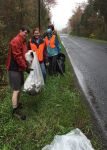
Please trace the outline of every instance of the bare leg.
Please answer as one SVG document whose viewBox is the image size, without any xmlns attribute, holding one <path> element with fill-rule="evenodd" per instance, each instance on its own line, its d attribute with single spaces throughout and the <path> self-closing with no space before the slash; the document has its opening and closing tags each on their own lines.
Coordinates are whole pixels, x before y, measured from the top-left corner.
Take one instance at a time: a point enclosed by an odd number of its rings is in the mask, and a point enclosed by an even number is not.
<svg viewBox="0 0 107 150">
<path fill-rule="evenodd" d="M 18 99 L 20 95 L 20 91 L 13 91 L 12 100 L 13 113 L 13 117 L 14 116 L 22 120 L 26 120 L 26 116 L 22 114 L 19 110 L 18 105 Z"/>
<path fill-rule="evenodd" d="M 17 108 L 18 103 L 18 99 L 20 91 L 13 91 L 12 100 L 12 104 L 13 108 Z"/>
</svg>

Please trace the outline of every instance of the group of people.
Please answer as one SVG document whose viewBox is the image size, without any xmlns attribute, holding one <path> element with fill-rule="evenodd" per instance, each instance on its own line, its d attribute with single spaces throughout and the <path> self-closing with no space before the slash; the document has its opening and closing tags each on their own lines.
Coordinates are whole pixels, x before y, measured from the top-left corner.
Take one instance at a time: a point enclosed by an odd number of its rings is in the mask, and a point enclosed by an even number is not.
<svg viewBox="0 0 107 150">
<path fill-rule="evenodd" d="M 12 115 L 22 120 L 26 120 L 26 116 L 21 113 L 20 109 L 23 107 L 21 102 L 20 101 L 20 95 L 21 89 L 24 83 L 24 72 L 25 70 L 28 74 L 33 69 L 29 68 L 27 62 L 25 58 L 25 55 L 28 50 L 33 50 L 36 54 L 40 65 L 44 80 L 46 80 L 46 78 L 47 70 L 50 75 L 56 75 L 57 73 L 57 57 L 60 52 L 61 49 L 57 34 L 56 33 L 53 25 L 49 25 L 46 32 L 42 35 L 41 36 L 39 28 L 37 28 L 33 29 L 33 34 L 30 39 L 27 45 L 26 38 L 29 32 L 29 31 L 27 27 L 22 27 L 19 32 L 17 36 L 12 39 L 9 44 L 9 49 L 6 63 L 6 67 L 8 71 L 9 81 L 10 85 L 12 89 Z"/>
</svg>

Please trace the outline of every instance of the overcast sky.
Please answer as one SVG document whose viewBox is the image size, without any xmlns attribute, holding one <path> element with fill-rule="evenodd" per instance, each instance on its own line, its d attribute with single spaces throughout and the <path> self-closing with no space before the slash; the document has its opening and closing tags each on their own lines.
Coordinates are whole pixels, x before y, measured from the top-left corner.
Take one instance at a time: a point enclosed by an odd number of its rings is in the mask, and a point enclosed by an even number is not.
<svg viewBox="0 0 107 150">
<path fill-rule="evenodd" d="M 53 22 L 57 30 L 60 30 L 65 27 L 67 23 L 69 18 L 71 17 L 73 13 L 72 13 L 76 6 L 78 6 L 78 4 L 83 2 L 87 2 L 87 0 L 57 0 L 57 5 L 55 6 L 51 9 L 52 17 L 52 24 Z"/>
</svg>

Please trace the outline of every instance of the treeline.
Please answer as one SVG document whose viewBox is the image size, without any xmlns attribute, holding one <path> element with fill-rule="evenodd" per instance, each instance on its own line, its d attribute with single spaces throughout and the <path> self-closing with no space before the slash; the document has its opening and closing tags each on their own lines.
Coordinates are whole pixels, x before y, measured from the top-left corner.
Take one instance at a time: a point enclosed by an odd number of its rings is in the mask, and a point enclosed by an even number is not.
<svg viewBox="0 0 107 150">
<path fill-rule="evenodd" d="M 89 37 L 102 39 L 107 40 L 107 0 L 88 0 L 88 3 L 84 3 L 78 6 L 73 13 L 72 17 L 69 20 L 68 26 L 70 31 L 72 35 L 73 34 L 80 36 L 84 36 Z"/>
<path fill-rule="evenodd" d="M 51 19 L 50 8 L 53 4 L 54 6 L 56 2 L 55 0 L 0 0 L 0 58 L 2 57 L 2 60 L 0 59 L 0 65 L 2 65 L 4 63 L 6 54 L 7 54 L 8 45 L 8 41 L 19 32 L 20 27 L 24 25 L 28 26 L 31 31 L 32 31 L 33 28 L 38 27 L 39 23 L 38 22 L 39 18 L 38 20 L 38 12 L 40 15 L 40 20 L 41 30 L 43 30 L 47 28 L 48 24 L 49 24 Z M 40 14 L 39 11 L 38 3 L 40 2 Z"/>
<path fill-rule="evenodd" d="M 30 27 L 31 28 L 38 26 L 38 0 L 9 0 L 3 1 L 5 0 L 0 0 L 0 35 L 4 37 L 13 35 L 13 34 L 17 32 L 22 25 L 26 25 Z M 47 27 L 48 23 L 50 22 L 50 18 L 49 5 L 51 5 L 55 4 L 55 0 L 40 0 L 40 12 L 41 26 L 43 29 Z"/>
</svg>

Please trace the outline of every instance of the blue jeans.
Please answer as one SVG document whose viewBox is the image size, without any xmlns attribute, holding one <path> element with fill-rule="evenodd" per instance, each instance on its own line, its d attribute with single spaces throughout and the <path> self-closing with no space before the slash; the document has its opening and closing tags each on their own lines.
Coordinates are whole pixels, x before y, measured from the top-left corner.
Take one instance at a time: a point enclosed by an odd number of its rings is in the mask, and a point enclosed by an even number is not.
<svg viewBox="0 0 107 150">
<path fill-rule="evenodd" d="M 44 81 L 46 78 L 46 70 L 44 62 L 40 63 L 41 70 L 43 75 Z"/>
</svg>

